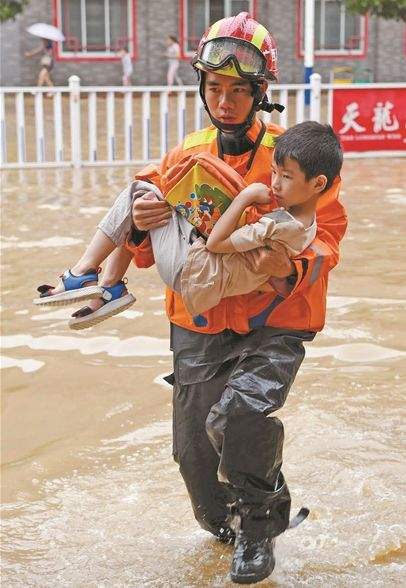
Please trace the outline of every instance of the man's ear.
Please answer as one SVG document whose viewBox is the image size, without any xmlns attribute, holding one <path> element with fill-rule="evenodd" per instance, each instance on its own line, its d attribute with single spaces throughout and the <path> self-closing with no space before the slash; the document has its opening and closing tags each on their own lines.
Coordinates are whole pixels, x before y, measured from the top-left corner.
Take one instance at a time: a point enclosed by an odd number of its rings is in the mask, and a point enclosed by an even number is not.
<svg viewBox="0 0 406 588">
<path fill-rule="evenodd" d="M 327 178 L 324 174 L 320 174 L 314 178 L 314 188 L 316 193 L 320 194 L 324 191 L 327 184 Z"/>
</svg>

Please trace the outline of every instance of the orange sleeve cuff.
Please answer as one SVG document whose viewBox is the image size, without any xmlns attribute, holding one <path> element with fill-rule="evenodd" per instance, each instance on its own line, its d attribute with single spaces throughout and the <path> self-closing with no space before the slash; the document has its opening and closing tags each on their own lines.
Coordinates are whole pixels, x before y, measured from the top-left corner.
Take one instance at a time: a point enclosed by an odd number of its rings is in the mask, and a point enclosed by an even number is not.
<svg viewBox="0 0 406 588">
<path fill-rule="evenodd" d="M 131 241 L 127 240 L 125 246 L 133 255 L 133 261 L 138 268 L 147 268 L 152 266 L 155 262 L 153 254 L 152 247 L 149 235 L 137 246 Z"/>
</svg>

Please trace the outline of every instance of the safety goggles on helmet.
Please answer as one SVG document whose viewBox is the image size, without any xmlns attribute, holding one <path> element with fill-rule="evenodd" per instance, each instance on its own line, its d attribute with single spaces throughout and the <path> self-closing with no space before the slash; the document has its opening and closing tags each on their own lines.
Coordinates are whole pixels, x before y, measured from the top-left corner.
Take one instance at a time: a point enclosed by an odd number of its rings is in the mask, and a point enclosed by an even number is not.
<svg viewBox="0 0 406 588">
<path fill-rule="evenodd" d="M 195 59 L 193 64 L 198 67 L 212 71 L 224 73 L 218 70 L 224 69 L 227 76 L 227 67 L 233 64 L 240 77 L 253 80 L 258 79 L 264 79 L 267 73 L 266 66 L 266 60 L 263 54 L 251 43 L 247 41 L 230 37 L 219 37 L 205 42 L 200 51 L 200 53 Z"/>
</svg>

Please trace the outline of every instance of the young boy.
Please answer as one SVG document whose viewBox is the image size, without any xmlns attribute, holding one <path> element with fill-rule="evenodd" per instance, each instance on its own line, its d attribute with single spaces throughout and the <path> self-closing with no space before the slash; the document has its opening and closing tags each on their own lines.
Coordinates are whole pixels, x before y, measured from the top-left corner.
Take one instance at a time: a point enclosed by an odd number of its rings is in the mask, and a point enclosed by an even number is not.
<svg viewBox="0 0 406 588">
<path fill-rule="evenodd" d="M 205 244 L 200 237 L 192 246 L 183 269 L 181 283 L 182 296 L 188 311 L 195 316 L 217 305 L 221 299 L 229 296 L 245 294 L 255 290 L 268 291 L 273 289 L 284 295 L 286 285 L 284 280 L 272 279 L 266 274 L 259 273 L 255 268 L 255 255 L 252 250 L 264 246 L 273 249 L 283 246 L 292 259 L 308 247 L 315 237 L 317 229 L 315 217 L 317 202 L 324 192 L 329 189 L 341 169 L 343 157 L 339 140 L 330 126 L 310 121 L 295 125 L 276 139 L 272 171 L 272 192 L 279 207 L 261 217 L 256 223 L 246 225 L 236 230 L 240 217 L 246 208 L 254 204 L 269 204 L 271 197 L 271 189 L 260 183 L 251 184 L 237 196 L 216 223 Z M 223 255 L 208 256 L 207 251 Z"/>
<path fill-rule="evenodd" d="M 263 216 L 256 222 L 234 231 L 243 212 L 252 204 L 270 204 L 271 190 L 263 184 L 252 184 L 241 191 L 215 225 L 206 244 L 203 238 L 199 238 L 193 226 L 173 210 L 167 214 L 172 216 L 171 223 L 150 232 L 157 268 L 164 282 L 173 289 L 181 292 L 188 310 L 193 317 L 214 306 L 224 297 L 247 293 L 257 288 L 264 291 L 272 289 L 267 276 L 256 272 L 252 250 L 262 246 L 285 247 L 292 257 L 304 250 L 316 235 L 315 211 L 318 198 L 329 188 L 341 169 L 342 153 L 339 142 L 331 127 L 314 122 L 305 122 L 293 127 L 277 138 L 272 173 L 272 189 L 279 208 Z M 92 305 L 75 312 L 69 326 L 75 329 L 87 328 L 127 308 L 136 301 L 127 291 L 122 278 L 133 256 L 123 246 L 131 229 L 131 211 L 133 199 L 138 191 L 144 193 L 144 198 L 162 199 L 162 193 L 153 185 L 139 180 L 124 190 L 101 222 L 96 233 L 81 259 L 71 269 L 66 271 L 57 287 L 44 285 L 37 288 L 41 295 L 34 303 L 44 305 L 60 305 L 86 299 L 98 298 Z M 112 286 L 103 288 L 97 286 L 97 268 L 110 254 L 109 271 Z M 273 279 L 271 284 L 282 294 L 284 281 Z M 323 156 L 314 157 L 316 145 Z"/>
</svg>

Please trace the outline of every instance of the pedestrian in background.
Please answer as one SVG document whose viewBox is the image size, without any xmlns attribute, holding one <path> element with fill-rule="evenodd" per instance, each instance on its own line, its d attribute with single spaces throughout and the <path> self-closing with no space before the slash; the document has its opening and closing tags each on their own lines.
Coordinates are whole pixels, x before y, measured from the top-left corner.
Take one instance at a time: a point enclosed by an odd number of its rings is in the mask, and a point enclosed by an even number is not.
<svg viewBox="0 0 406 588">
<path fill-rule="evenodd" d="M 39 87 L 46 85 L 50 87 L 54 85 L 50 74 L 53 68 L 54 63 L 53 54 L 53 48 L 52 41 L 47 39 L 43 38 L 41 44 L 30 51 L 25 52 L 25 57 L 30 58 L 36 55 L 41 54 L 40 63 L 40 69 L 38 74 L 37 83 Z"/>
<path fill-rule="evenodd" d="M 116 54 L 121 58 L 122 68 L 122 82 L 123 86 L 131 86 L 131 76 L 133 72 L 133 67 L 131 57 L 127 47 L 122 47 Z"/>
<path fill-rule="evenodd" d="M 180 47 L 177 39 L 175 36 L 169 35 L 167 38 L 167 45 L 166 56 L 168 59 L 167 82 L 167 86 L 173 86 L 175 81 L 178 85 L 182 85 L 182 81 L 178 74 L 180 55 Z"/>
</svg>

